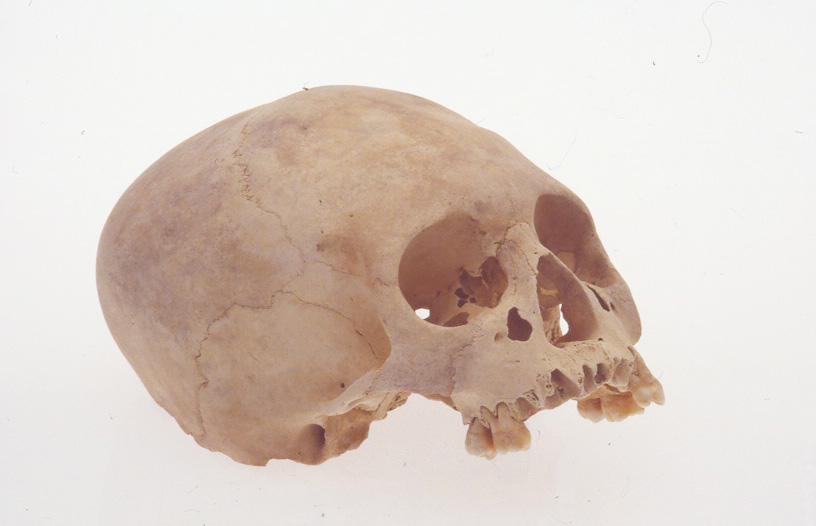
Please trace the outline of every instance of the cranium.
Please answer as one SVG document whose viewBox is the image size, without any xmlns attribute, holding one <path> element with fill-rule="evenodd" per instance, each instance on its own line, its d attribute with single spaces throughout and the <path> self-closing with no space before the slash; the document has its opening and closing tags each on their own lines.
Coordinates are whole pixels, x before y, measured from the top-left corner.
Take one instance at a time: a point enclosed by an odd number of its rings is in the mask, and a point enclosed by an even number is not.
<svg viewBox="0 0 816 526">
<path fill-rule="evenodd" d="M 466 448 L 482 456 L 527 448 L 531 437 L 523 422 L 536 412 L 576 398 L 580 414 L 588 418 L 618 420 L 663 400 L 662 389 L 633 346 L 642 331 L 630 291 L 603 249 L 587 207 L 572 192 L 538 168 L 501 137 L 428 100 L 394 91 L 345 86 L 309 89 L 231 117 L 181 143 L 146 170 L 123 195 L 105 225 L 98 252 L 97 277 L 103 311 L 114 338 L 152 396 L 203 446 L 249 464 L 264 464 L 275 457 L 316 464 L 358 446 L 367 436 L 369 425 L 415 393 L 441 401 L 460 412 L 467 426 Z M 570 329 L 562 334 L 561 315 Z"/>
</svg>

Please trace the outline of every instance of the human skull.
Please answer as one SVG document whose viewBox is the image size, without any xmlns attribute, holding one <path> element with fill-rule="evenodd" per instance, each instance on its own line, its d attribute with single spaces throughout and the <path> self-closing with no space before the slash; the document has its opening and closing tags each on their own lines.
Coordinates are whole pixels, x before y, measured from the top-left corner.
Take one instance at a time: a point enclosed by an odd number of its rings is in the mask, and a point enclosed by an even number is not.
<svg viewBox="0 0 816 526">
<path fill-rule="evenodd" d="M 628 287 L 607 258 L 587 207 L 568 189 L 535 166 L 503 138 L 428 100 L 402 93 L 364 87 L 336 86 L 311 89 L 233 116 L 186 140 L 149 167 L 122 196 L 102 231 L 97 264 L 98 287 L 105 318 L 118 345 L 151 394 L 199 444 L 244 463 L 261 465 L 280 457 L 314 465 L 356 447 L 367 437 L 369 425 L 415 393 L 443 402 L 460 412 L 468 427 L 467 450 L 482 456 L 528 448 L 531 437 L 523 422 L 536 412 L 576 398 L 580 414 L 593 420 L 619 420 L 663 399 L 662 389 L 633 347 L 640 334 L 640 321 Z M 562 314 L 570 329 L 561 334 Z"/>
</svg>

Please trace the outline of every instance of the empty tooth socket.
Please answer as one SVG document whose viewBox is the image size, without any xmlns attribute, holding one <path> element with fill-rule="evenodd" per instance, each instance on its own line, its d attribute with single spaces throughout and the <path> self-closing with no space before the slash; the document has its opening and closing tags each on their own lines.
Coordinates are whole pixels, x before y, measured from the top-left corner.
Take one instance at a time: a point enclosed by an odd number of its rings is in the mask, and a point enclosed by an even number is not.
<svg viewBox="0 0 816 526">
<path fill-rule="evenodd" d="M 583 392 L 588 393 L 594 390 L 597 385 L 595 381 L 595 373 L 592 368 L 588 365 L 583 365 Z"/>
<path fill-rule="evenodd" d="M 569 378 L 557 368 L 550 373 L 550 385 L 553 393 L 545 398 L 545 406 L 549 408 L 557 406 L 565 401 L 576 397 L 581 394 L 581 390 L 580 386 Z"/>
<path fill-rule="evenodd" d="M 603 386 L 616 392 L 619 390 L 614 387 L 626 387 L 633 370 L 633 363 L 621 361 L 612 365 L 602 362 L 595 364 L 585 364 L 582 369 L 582 376 L 575 382 L 558 369 L 554 369 L 548 376 L 539 377 L 537 381 L 538 388 L 527 392 L 517 402 L 520 414 L 525 412 L 521 405 L 548 409 L 555 407 L 570 399 L 588 396 Z"/>
<path fill-rule="evenodd" d="M 518 398 L 512 403 L 507 405 L 509 408 L 513 417 L 520 421 L 524 421 L 538 411 L 536 404 L 530 401 L 528 397 L 532 396 L 535 402 L 538 402 L 538 398 L 534 392 L 530 391 L 523 396 Z"/>
<path fill-rule="evenodd" d="M 540 400 L 539 405 L 545 408 L 549 408 L 546 405 L 547 398 L 554 393 L 555 389 L 548 374 L 548 376 L 542 376 L 538 377 L 536 381 L 538 388 L 536 391 L 536 397 Z"/>
<path fill-rule="evenodd" d="M 554 369 L 551 374 L 551 380 L 557 391 L 562 391 L 567 398 L 571 398 L 581 394 L 581 389 L 575 382 L 558 369 Z"/>
<path fill-rule="evenodd" d="M 538 389 L 533 389 L 524 393 L 523 397 L 531 404 L 535 406 L 539 402 L 541 398 L 539 395 Z"/>
<path fill-rule="evenodd" d="M 597 366 L 597 370 L 594 381 L 597 385 L 601 385 L 608 381 L 609 377 L 610 377 L 608 364 L 603 363 L 599 363 Z"/>
</svg>

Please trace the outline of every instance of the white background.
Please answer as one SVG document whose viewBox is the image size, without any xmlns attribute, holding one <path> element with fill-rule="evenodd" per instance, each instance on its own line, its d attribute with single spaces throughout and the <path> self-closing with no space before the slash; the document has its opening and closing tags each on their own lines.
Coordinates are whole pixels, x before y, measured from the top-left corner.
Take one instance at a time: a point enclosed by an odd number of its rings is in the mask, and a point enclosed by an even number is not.
<svg viewBox="0 0 816 526">
<path fill-rule="evenodd" d="M 815 286 L 816 66 L 816 8 L 813 2 L 722 1 L 332 2 L 103 2 L 3 0 L 0 6 L 0 408 L 0 525 L 460 524 L 647 525 L 816 524 Z M 462 420 L 447 406 L 416 397 L 371 428 L 370 438 L 358 449 L 314 468 L 277 460 L 262 468 L 245 466 L 199 447 L 151 399 L 108 334 L 97 300 L 94 277 L 96 243 L 103 223 L 120 194 L 156 158 L 189 136 L 227 116 L 300 90 L 326 84 L 362 84 L 410 92 L 433 100 L 502 135 L 587 202 L 611 258 L 631 287 L 645 327 L 638 349 L 665 387 L 668 403 L 624 422 L 593 424 L 579 417 L 572 402 L 529 419 L 532 450 L 488 461 L 465 454 Z"/>
</svg>

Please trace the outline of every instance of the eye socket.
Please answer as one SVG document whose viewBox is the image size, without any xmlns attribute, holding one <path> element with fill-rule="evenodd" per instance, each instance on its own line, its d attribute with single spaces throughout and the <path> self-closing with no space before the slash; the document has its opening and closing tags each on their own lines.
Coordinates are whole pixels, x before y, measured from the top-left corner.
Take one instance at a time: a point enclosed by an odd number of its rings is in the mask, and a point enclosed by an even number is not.
<svg viewBox="0 0 816 526">
<path fill-rule="evenodd" d="M 577 197 L 570 195 L 546 194 L 540 196 L 536 203 L 534 214 L 534 225 L 539 242 L 554 254 L 583 281 L 604 288 L 617 280 L 608 258 L 598 238 L 593 220 L 589 211 Z"/>
<path fill-rule="evenodd" d="M 483 309 L 496 307 L 508 286 L 508 278 L 495 256 L 485 255 L 485 233 L 476 220 L 464 213 L 454 213 L 423 230 L 410 241 L 401 258 L 398 273 L 399 286 L 404 297 L 418 317 L 432 324 L 450 327 L 465 325 Z"/>
<path fill-rule="evenodd" d="M 539 197 L 536 203 L 534 215 L 534 225 L 539 241 L 553 253 L 568 252 L 572 253 L 580 251 L 594 234 L 594 226 L 589 212 L 585 209 L 580 208 L 572 197 L 555 194 L 546 194 Z"/>
</svg>

